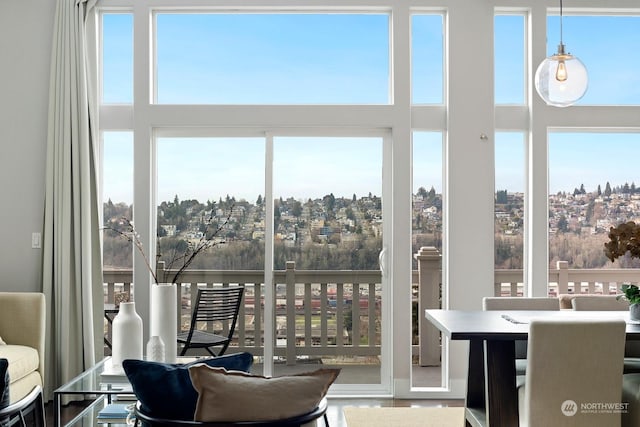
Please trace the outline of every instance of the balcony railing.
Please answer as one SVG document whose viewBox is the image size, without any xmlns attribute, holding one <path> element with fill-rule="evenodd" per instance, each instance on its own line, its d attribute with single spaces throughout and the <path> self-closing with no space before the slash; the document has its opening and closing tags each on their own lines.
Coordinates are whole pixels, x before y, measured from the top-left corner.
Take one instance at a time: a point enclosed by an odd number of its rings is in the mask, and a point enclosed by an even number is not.
<svg viewBox="0 0 640 427">
<path fill-rule="evenodd" d="M 298 356 L 376 356 L 380 355 L 381 281 L 381 274 L 379 270 L 341 271 L 296 271 L 294 262 L 286 262 L 286 270 L 274 271 L 275 299 L 274 303 L 276 343 L 273 355 L 286 358 L 287 363 L 294 363 Z M 247 351 L 257 356 L 263 355 L 265 290 L 264 283 L 264 272 L 256 270 L 229 271 L 209 270 L 187 270 L 182 274 L 180 287 L 181 303 L 179 309 L 180 329 L 187 330 L 192 308 L 196 304 L 197 292 L 193 291 L 198 287 L 207 287 L 243 285 L 245 290 L 232 345 L 237 351 Z M 105 303 L 113 303 L 119 294 L 131 295 L 133 287 L 131 270 L 104 270 Z"/>
<path fill-rule="evenodd" d="M 273 355 L 286 359 L 287 364 L 294 364 L 299 357 L 337 356 L 368 357 L 380 355 L 382 288 L 380 270 L 357 270 L 323 271 L 295 270 L 295 262 L 287 262 L 285 270 L 274 271 L 274 304 L 276 344 Z M 245 294 L 238 321 L 233 346 L 239 351 L 247 351 L 257 356 L 264 355 L 264 309 L 265 299 L 264 272 L 249 270 L 226 271 L 212 270 L 187 270 L 181 277 L 181 302 L 179 309 L 180 328 L 187 329 L 192 307 L 197 297 L 196 287 L 245 285 Z M 413 311 L 413 352 L 421 366 L 438 366 L 440 362 L 440 334 L 420 313 L 427 308 L 439 308 L 441 304 L 441 256 L 435 248 L 423 247 L 415 256 L 419 269 L 412 274 Z M 567 262 L 561 261 L 549 273 L 548 295 L 552 296 L 568 293 L 593 293 L 616 294 L 623 283 L 637 283 L 640 276 L 637 269 L 569 269 Z M 130 296 L 133 287 L 131 270 L 104 270 L 105 303 L 113 303 L 120 292 Z M 523 294 L 523 270 L 495 270 L 495 296 L 519 296 Z"/>
<path fill-rule="evenodd" d="M 569 269 L 567 261 L 558 261 L 555 269 L 549 269 L 548 296 L 556 296 L 562 294 L 621 294 L 621 285 L 625 283 L 633 283 L 637 284 L 640 279 L 640 272 L 636 269 Z M 523 269 L 511 269 L 507 270 L 495 270 L 494 293 L 497 296 L 522 296 L 524 287 L 523 282 Z"/>
</svg>

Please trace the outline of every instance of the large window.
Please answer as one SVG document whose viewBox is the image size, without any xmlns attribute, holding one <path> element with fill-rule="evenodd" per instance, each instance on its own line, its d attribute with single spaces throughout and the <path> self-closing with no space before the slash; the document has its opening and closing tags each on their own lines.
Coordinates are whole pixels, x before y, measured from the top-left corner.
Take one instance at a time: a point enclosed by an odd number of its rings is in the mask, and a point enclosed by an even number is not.
<svg viewBox="0 0 640 427">
<path fill-rule="evenodd" d="M 179 260 L 185 243 L 194 245 L 202 239 L 214 239 L 215 245 L 196 258 L 189 268 L 196 269 L 235 270 L 260 270 L 264 268 L 264 169 L 265 143 L 263 138 L 194 138 L 162 137 L 157 139 L 157 205 L 157 235 L 159 239 L 160 260 L 165 262 L 169 269 L 174 261 Z"/>
<path fill-rule="evenodd" d="M 436 374 L 417 375 L 421 341 L 412 329 L 418 271 L 414 256 L 421 246 L 435 246 L 442 256 L 437 304 L 450 308 L 479 308 L 482 297 L 495 294 L 494 278 L 504 269 L 523 269 L 521 288 L 545 295 L 550 268 L 560 259 L 574 267 L 597 268 L 612 266 L 597 252 L 609 224 L 636 218 L 636 185 L 640 185 L 633 168 L 640 118 L 639 60 L 635 52 L 640 36 L 637 0 L 611 0 L 601 9 L 565 9 L 563 42 L 588 66 L 590 85 L 578 108 L 555 109 L 539 101 L 531 79 L 540 60 L 554 51 L 559 40 L 557 7 L 541 8 L 537 1 L 499 3 L 405 0 L 382 0 L 369 7 L 359 0 L 327 0 L 326 4 L 301 0 L 261 1 L 258 6 L 238 6 L 236 1 L 193 0 L 145 2 L 99 0 L 96 39 L 100 135 L 104 136 L 102 168 L 105 220 L 124 215 L 135 220 L 146 248 L 163 256 L 205 234 L 209 225 L 223 225 L 215 251 L 192 266 L 228 280 L 230 272 L 241 272 L 254 291 L 256 315 L 243 318 L 265 334 L 254 338 L 268 363 L 283 369 L 287 363 L 345 354 L 375 366 L 374 386 L 344 371 L 339 382 L 346 394 L 427 395 L 460 391 L 465 379 L 455 377 L 464 369 L 434 367 Z M 130 247 L 114 248 L 104 267 L 132 268 L 134 284 L 150 280 Z M 277 307 L 290 263 L 313 272 L 285 298 L 294 305 Z M 466 357 L 443 339 L 441 366 L 466 362 Z M 317 300 L 337 311 L 335 317 L 316 318 Z M 331 327 L 341 336 L 339 350 L 327 351 Z M 424 390 L 415 378 L 430 378 Z"/>
<path fill-rule="evenodd" d="M 382 248 L 382 138 L 292 137 L 277 137 L 274 142 L 274 195 L 275 269 L 285 269 L 285 261 L 296 261 L 296 267 L 305 270 L 372 270 L 378 268 L 378 255 Z"/>
<path fill-rule="evenodd" d="M 443 16 L 439 14 L 416 14 L 412 16 L 411 26 L 412 32 L 411 36 L 412 42 L 412 100 L 414 104 L 442 104 L 444 97 L 444 61 Z"/>
<path fill-rule="evenodd" d="M 157 102 L 161 104 L 385 104 L 389 102 L 389 18 L 387 14 L 248 14 L 228 13 L 196 14 L 156 13 Z"/>
<path fill-rule="evenodd" d="M 412 241 L 411 252 L 416 255 L 421 247 L 434 247 L 442 252 L 443 214 L 443 169 L 442 134 L 438 132 L 427 132 L 422 131 L 413 133 L 413 150 L 412 155 L 413 159 L 412 196 Z M 413 261 L 414 269 L 418 269 L 415 259 Z"/>
<path fill-rule="evenodd" d="M 640 67 L 640 57 L 628 53 L 636 50 L 640 40 L 640 16 L 565 16 L 563 22 L 563 40 L 569 52 L 577 56 L 587 68 L 589 77 L 589 87 L 583 98 L 579 101 L 579 105 L 640 105 L 640 87 L 639 83 Z M 548 20 L 548 38 L 547 55 L 553 54 L 560 39 L 560 25 L 558 16 L 550 16 Z M 597 37 L 593 37 L 594 29 L 597 29 Z"/>
<path fill-rule="evenodd" d="M 608 268 L 625 264 L 626 260 L 622 258 L 613 264 L 605 256 L 603 249 L 610 228 L 622 222 L 640 220 L 640 191 L 635 187 L 640 183 L 636 159 L 640 153 L 640 134 L 636 133 L 580 132 L 554 132 L 549 135 L 549 255 L 551 266 L 555 266 L 557 261 L 567 261 L 570 268 Z M 610 160 L 603 161 L 603 152 L 609 153 Z"/>
<path fill-rule="evenodd" d="M 102 102 L 106 104 L 133 103 L 133 16 L 128 13 L 104 13 L 102 17 L 103 36 L 102 41 Z"/>
<path fill-rule="evenodd" d="M 525 187 L 525 142 L 523 133 L 507 132 L 500 132 L 496 134 L 495 153 L 496 188 L 495 199 L 495 268 L 500 269 L 522 269 L 524 264 L 524 254 L 523 250 L 524 236 L 524 219 L 525 213 L 524 209 Z"/>
<path fill-rule="evenodd" d="M 103 220 L 106 227 L 120 230 L 123 221 L 132 221 L 133 185 L 133 132 L 120 132 L 110 131 L 103 133 L 102 183 Z M 103 264 L 105 269 L 132 269 L 132 244 L 109 229 L 103 235 Z"/>
<path fill-rule="evenodd" d="M 495 79 L 495 104 L 525 104 L 525 60 L 526 56 L 525 33 L 525 17 L 520 14 L 509 14 L 507 15 L 496 15 L 495 20 L 494 41 L 495 63 L 494 69 Z"/>
</svg>

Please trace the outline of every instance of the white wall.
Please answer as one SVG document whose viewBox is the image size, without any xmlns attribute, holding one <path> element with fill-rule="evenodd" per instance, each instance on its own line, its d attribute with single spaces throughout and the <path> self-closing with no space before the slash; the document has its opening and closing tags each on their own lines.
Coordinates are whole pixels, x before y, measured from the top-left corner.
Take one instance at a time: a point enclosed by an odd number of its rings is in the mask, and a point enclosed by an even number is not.
<svg viewBox="0 0 640 427">
<path fill-rule="evenodd" d="M 41 249 L 31 249 L 31 233 L 42 231 L 43 218 L 49 73 L 52 29 L 56 0 L 1 0 L 0 5 L 0 143 L 2 150 L 0 157 L 0 239 L 0 291 L 38 291 L 42 290 L 41 269 Z"/>
</svg>

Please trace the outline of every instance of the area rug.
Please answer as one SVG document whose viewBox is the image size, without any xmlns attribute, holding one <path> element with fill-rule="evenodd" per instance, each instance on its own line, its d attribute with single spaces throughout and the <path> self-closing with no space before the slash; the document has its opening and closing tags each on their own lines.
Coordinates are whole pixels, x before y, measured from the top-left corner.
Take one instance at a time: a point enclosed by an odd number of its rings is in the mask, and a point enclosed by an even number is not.
<svg viewBox="0 0 640 427">
<path fill-rule="evenodd" d="M 464 407 L 458 407 L 442 408 L 420 407 L 345 407 L 343 411 L 347 427 L 460 427 L 464 427 Z"/>
</svg>

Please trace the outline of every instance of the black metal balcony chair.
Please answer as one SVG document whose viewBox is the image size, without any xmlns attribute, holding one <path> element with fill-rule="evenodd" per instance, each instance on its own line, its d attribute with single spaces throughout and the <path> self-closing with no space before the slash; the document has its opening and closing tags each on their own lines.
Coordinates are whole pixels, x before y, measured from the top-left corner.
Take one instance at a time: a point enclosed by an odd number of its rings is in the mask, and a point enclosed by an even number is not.
<svg viewBox="0 0 640 427">
<path fill-rule="evenodd" d="M 222 356 L 231 342 L 236 325 L 240 306 L 242 301 L 244 286 L 233 286 L 235 287 L 199 289 L 196 304 L 193 308 L 189 331 L 178 333 L 177 338 L 178 343 L 183 345 L 180 355 L 184 356 L 189 348 L 203 348 L 213 356 Z M 220 333 L 212 332 L 204 329 L 208 327 L 215 327 Z M 219 351 L 215 354 L 210 347 L 220 347 Z"/>
<path fill-rule="evenodd" d="M 143 412 L 138 402 L 136 409 L 136 421 L 135 426 L 154 427 L 169 427 L 188 426 L 211 427 L 239 427 L 243 426 L 248 427 L 300 427 L 317 419 L 322 417 L 326 427 L 330 427 L 326 413 L 327 407 L 327 401 L 325 397 L 315 409 L 308 413 L 286 419 L 267 421 L 205 422 L 189 420 L 174 420 L 157 418 Z M 237 409 L 242 412 L 242 407 Z"/>
<path fill-rule="evenodd" d="M 0 427 L 10 427 L 14 426 L 29 427 L 45 427 L 45 414 L 42 390 L 41 386 L 35 386 L 30 393 L 18 401 L 0 409 Z"/>
</svg>

